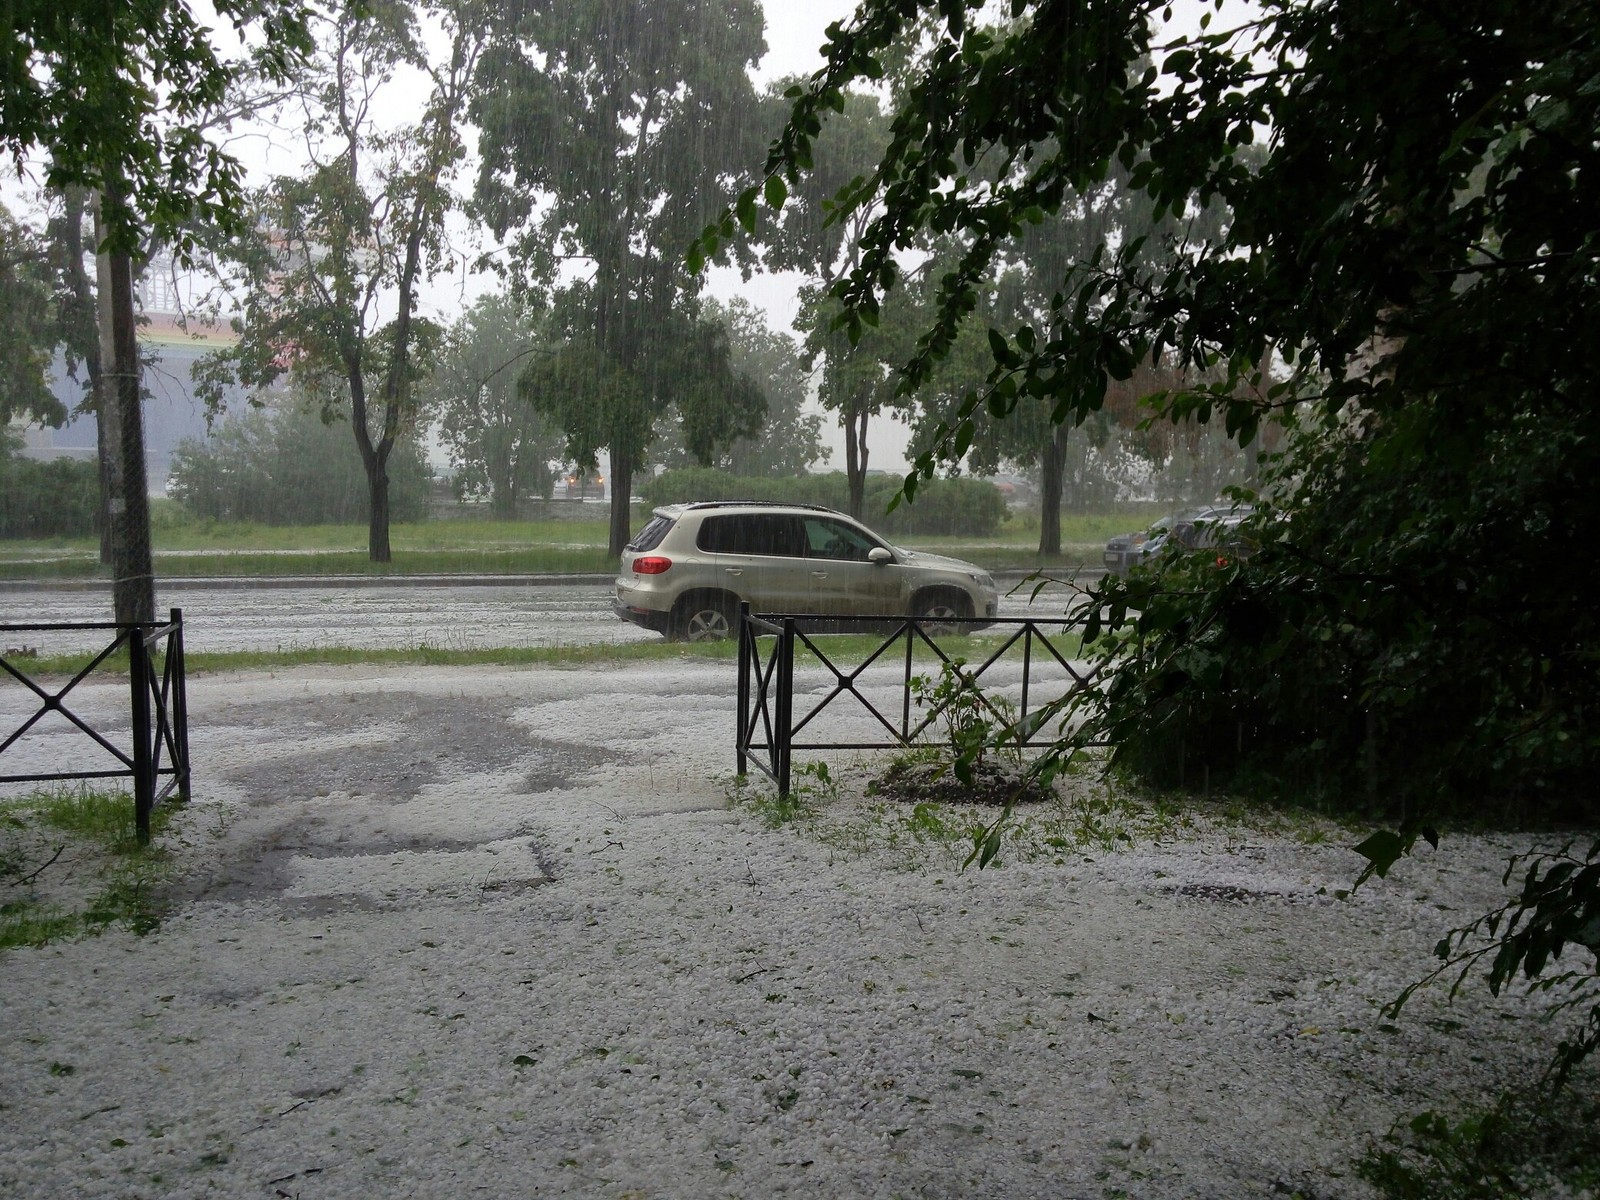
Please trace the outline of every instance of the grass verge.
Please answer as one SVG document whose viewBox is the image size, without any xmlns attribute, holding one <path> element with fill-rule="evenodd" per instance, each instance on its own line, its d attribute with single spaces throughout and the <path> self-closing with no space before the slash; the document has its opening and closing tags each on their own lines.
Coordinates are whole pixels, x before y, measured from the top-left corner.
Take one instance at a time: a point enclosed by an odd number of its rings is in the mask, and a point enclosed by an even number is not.
<svg viewBox="0 0 1600 1200">
<path fill-rule="evenodd" d="M 167 855 L 155 841 L 141 846 L 136 835 L 132 796 L 116 791 L 79 788 L 35 792 L 0 803 L 0 951 L 98 933 L 109 926 L 120 926 L 142 935 L 158 927 L 162 913 L 158 893 L 167 871 Z M 162 804 L 152 813 L 152 834 L 165 829 L 172 809 Z"/>
<path fill-rule="evenodd" d="M 328 576 L 501 575 L 614 573 L 618 561 L 601 548 L 539 546 L 516 549 L 477 549 L 410 551 L 396 550 L 390 563 L 372 563 L 364 551 L 320 551 L 316 550 L 213 552 L 186 554 L 154 553 L 157 576 L 168 578 L 324 577 Z M 45 559 L 10 558 L 0 561 L 0 579 L 110 579 L 109 572 L 94 556 L 73 554 Z"/>
<path fill-rule="evenodd" d="M 195 520 L 168 500 L 153 505 L 154 561 L 163 577 L 254 577 L 353 575 L 608 573 L 617 563 L 607 551 L 607 524 L 603 521 L 528 521 L 438 520 L 392 526 L 393 562 L 375 565 L 367 558 L 365 525 L 268 526 Z M 963 558 L 992 570 L 1066 570 L 1098 564 L 1107 537 L 1147 526 L 1160 506 L 1136 505 L 1105 513 L 1063 515 L 1061 555 L 1042 556 L 1037 553 L 1037 515 L 1017 513 L 994 535 L 986 538 L 920 535 L 905 539 L 910 547 Z M 108 577 L 98 560 L 98 543 L 88 537 L 0 542 L 0 579 L 90 579 Z M 635 514 L 641 526 L 648 513 Z"/>
<path fill-rule="evenodd" d="M 719 642 L 686 644 L 659 640 L 618 643 L 519 647 L 451 648 L 426 644 L 392 649 L 341 647 L 286 647 L 272 650 L 219 652 L 186 651 L 185 662 L 189 673 L 288 668 L 301 665 L 492 666 L 532 666 L 579 669 L 608 664 L 690 660 L 735 661 L 738 643 L 731 639 Z M 881 644 L 884 638 L 876 635 L 834 634 L 813 636 L 813 640 L 837 663 L 858 662 Z M 71 676 L 89 662 L 90 654 L 41 655 L 26 662 L 29 676 Z M 940 646 L 950 655 L 980 662 L 1004 636 L 991 631 L 969 637 L 940 639 Z M 126 655 L 113 655 L 100 667 L 102 672 L 126 673 Z M 1057 643 L 1064 653 L 1077 653 L 1075 634 Z M 816 662 L 803 647 L 797 651 L 797 667 Z"/>
</svg>

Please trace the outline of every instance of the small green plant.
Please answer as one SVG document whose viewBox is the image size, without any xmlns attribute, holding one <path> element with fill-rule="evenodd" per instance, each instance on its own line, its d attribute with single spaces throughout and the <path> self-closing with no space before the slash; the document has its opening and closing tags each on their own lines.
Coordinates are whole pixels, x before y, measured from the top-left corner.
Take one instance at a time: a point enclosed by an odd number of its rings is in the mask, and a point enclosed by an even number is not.
<svg viewBox="0 0 1600 1200">
<path fill-rule="evenodd" d="M 989 697 L 982 692 L 973 673 L 967 672 L 965 659 L 955 658 L 943 662 L 937 679 L 923 674 L 914 676 L 909 680 L 912 696 L 918 707 L 931 715 L 941 726 L 943 733 L 940 749 L 947 757 L 948 765 L 963 782 L 970 784 L 973 773 L 981 769 L 996 755 L 1015 765 L 1021 762 L 1020 749 L 1013 740 L 1008 746 L 1006 736 L 1016 724 L 1013 706 L 1003 697 Z"/>
<path fill-rule="evenodd" d="M 141 935 L 158 927 L 163 912 L 158 887 L 166 870 L 166 856 L 157 845 L 140 845 L 136 835 L 132 798 L 123 793 L 83 789 L 37 792 L 0 805 L 0 885 L 4 885 L 7 902 L 0 906 L 0 950 L 25 946 L 38 946 L 119 925 Z M 160 805 L 152 815 L 152 833 L 159 833 L 166 826 L 171 809 Z"/>
<path fill-rule="evenodd" d="M 774 790 L 752 788 L 746 776 L 737 777 L 730 789 L 730 800 L 735 804 L 746 804 L 771 828 L 781 827 L 811 813 L 819 802 L 837 800 L 839 783 L 825 762 L 817 761 L 792 767 L 790 791 L 785 795 Z"/>
<path fill-rule="evenodd" d="M 1552 1108 L 1543 1096 L 1536 1102 L 1508 1095 L 1488 1109 L 1450 1117 L 1430 1110 L 1399 1123 L 1358 1161 L 1355 1171 L 1388 1200 L 1500 1200 L 1505 1197 L 1552 1193 L 1558 1186 L 1563 1194 L 1587 1194 L 1600 1184 L 1600 1107 L 1591 1099 L 1569 1098 L 1566 1103 Z"/>
<path fill-rule="evenodd" d="M 911 695 L 924 715 L 925 726 L 939 732 L 935 741 L 906 748 L 892 759 L 890 765 L 869 787 L 869 791 L 912 803 L 973 801 L 1010 806 L 1021 801 L 1042 802 L 1054 796 L 1048 784 L 1026 768 L 1016 732 L 1016 708 L 1004 697 L 986 695 L 979 687 L 975 672 L 969 672 L 962 658 L 945 660 L 937 677 L 916 674 L 909 681 Z"/>
</svg>

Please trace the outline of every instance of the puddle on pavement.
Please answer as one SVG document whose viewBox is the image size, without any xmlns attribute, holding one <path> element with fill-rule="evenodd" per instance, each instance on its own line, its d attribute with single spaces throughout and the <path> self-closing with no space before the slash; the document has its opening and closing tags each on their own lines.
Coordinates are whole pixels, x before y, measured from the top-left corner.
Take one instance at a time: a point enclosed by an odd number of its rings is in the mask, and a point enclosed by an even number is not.
<svg viewBox="0 0 1600 1200">
<path fill-rule="evenodd" d="M 291 701 L 240 705 L 226 710 L 227 726 L 270 733 L 279 742 L 339 735 L 356 742 L 332 749 L 312 750 L 219 772 L 241 792 L 247 806 L 228 848 L 202 876 L 181 882 L 168 899 L 178 903 L 204 901 L 238 903 L 272 898 L 294 913 L 313 915 L 346 910 L 403 907 L 431 897 L 508 895 L 554 881 L 546 852 L 529 837 L 525 853 L 503 862 L 492 879 L 474 872 L 482 848 L 478 842 L 424 837 L 383 829 L 373 816 L 417 797 L 425 787 L 494 774 L 521 774 L 528 796 L 568 787 L 590 769 L 616 760 L 616 751 L 537 737 L 507 716 L 522 703 L 518 698 L 444 697 L 397 691 L 377 693 L 308 695 Z M 309 861 L 345 859 L 356 874 L 374 860 L 397 855 L 417 856 L 419 874 L 425 857 L 447 865 L 459 860 L 460 874 L 414 892 L 403 886 L 379 895 L 356 888 L 322 895 L 292 894 Z"/>
<path fill-rule="evenodd" d="M 367 744 L 307 753 L 225 773 L 228 780 L 240 786 L 253 804 L 267 804 L 341 792 L 380 800 L 403 801 L 414 798 L 423 787 L 461 776 L 499 772 L 522 765 L 527 771 L 526 785 L 530 794 L 561 789 L 587 770 L 618 758 L 615 751 L 532 736 L 526 727 L 507 719 L 508 703 L 398 692 L 311 696 L 290 702 L 240 706 L 227 711 L 228 724 L 309 736 L 374 729 L 374 740 Z"/>
</svg>

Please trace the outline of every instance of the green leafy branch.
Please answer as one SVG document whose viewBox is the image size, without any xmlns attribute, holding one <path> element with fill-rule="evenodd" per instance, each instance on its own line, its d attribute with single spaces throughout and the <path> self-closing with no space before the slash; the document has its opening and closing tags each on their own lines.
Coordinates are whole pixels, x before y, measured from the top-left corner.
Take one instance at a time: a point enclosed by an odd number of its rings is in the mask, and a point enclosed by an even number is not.
<svg viewBox="0 0 1600 1200">
<path fill-rule="evenodd" d="M 1523 867 L 1521 891 L 1506 903 L 1443 936 L 1434 949 L 1442 965 L 1405 989 L 1383 1010 L 1386 1017 L 1395 1018 L 1419 989 L 1452 972 L 1451 998 L 1487 959 L 1487 980 L 1491 993 L 1497 996 L 1520 976 L 1528 981 L 1529 992 L 1562 993 L 1550 1016 L 1588 1004 L 1589 1008 L 1577 1031 L 1560 1043 L 1547 1072 L 1553 1088 L 1563 1085 L 1577 1066 L 1600 1045 L 1600 853 L 1600 840 L 1596 840 L 1582 857 L 1574 855 L 1572 842 L 1553 853 L 1531 853 L 1513 856 L 1501 881 L 1507 885 Z M 1589 952 L 1590 964 L 1547 975 L 1545 971 L 1573 947 Z M 1375 848 L 1366 842 L 1370 873 L 1394 846 L 1391 833 Z"/>
</svg>

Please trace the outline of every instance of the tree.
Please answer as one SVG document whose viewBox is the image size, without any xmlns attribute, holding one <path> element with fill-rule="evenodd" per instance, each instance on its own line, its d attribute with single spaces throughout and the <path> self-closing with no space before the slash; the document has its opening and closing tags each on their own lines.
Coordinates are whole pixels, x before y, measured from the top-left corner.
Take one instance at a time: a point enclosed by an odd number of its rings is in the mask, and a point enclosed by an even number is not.
<svg viewBox="0 0 1600 1200">
<path fill-rule="evenodd" d="M 530 360 L 538 361 L 538 369 L 546 368 L 553 351 L 542 328 L 544 314 L 512 294 L 485 296 L 446 333 L 433 372 L 422 388 L 424 406 L 438 417 L 441 440 L 450 453 L 458 489 L 463 495 L 488 497 L 496 515 L 506 520 L 515 517 L 519 498 L 532 492 L 548 498 L 554 480 L 549 464 L 561 454 L 561 433 L 518 393 L 517 380 Z"/>
<path fill-rule="evenodd" d="M 133 255 L 152 237 L 188 251 L 201 225 L 238 231 L 242 225 L 242 171 L 237 161 L 201 131 L 223 100 L 248 56 L 269 77 L 283 78 L 306 45 L 304 6 L 293 0 L 215 0 L 210 6 L 252 50 L 235 58 L 219 52 L 211 29 L 197 18 L 185 0 L 138 0 L 108 5 L 93 0 L 27 1 L 8 7 L 13 37 L 12 51 L 0 58 L 0 142 L 19 165 L 33 152 L 43 153 L 45 185 L 56 192 L 72 187 L 105 194 L 107 234 L 116 249 Z"/>
<path fill-rule="evenodd" d="M 225 379 L 263 388 L 291 371 L 328 416 L 346 412 L 368 479 L 369 554 L 373 562 L 390 562 L 388 457 L 420 420 L 413 390 L 436 344 L 437 328 L 415 316 L 418 287 L 451 262 L 443 234 L 445 217 L 456 205 L 450 182 L 466 151 L 459 131 L 485 34 L 486 10 L 474 0 L 387 0 L 381 3 L 341 3 L 314 25 L 318 49 L 304 69 L 293 101 L 304 135 L 305 174 L 279 178 L 257 198 L 261 236 L 245 244 L 237 262 L 245 298 L 238 345 L 213 357 L 206 394 L 215 405 Z M 402 95 L 424 97 L 421 117 L 413 123 L 384 125 Z M 443 36 L 424 36 L 419 17 Z"/>
<path fill-rule="evenodd" d="M 526 368 L 518 384 L 524 397 L 565 431 L 565 458 L 581 465 L 594 463 L 600 447 L 609 447 L 612 455 L 612 539 L 629 536 L 625 507 L 632 488 L 627 476 L 618 483 L 618 447 L 629 447 L 636 463 L 656 436 L 659 416 L 669 403 L 680 417 L 678 432 L 689 455 L 701 465 L 711 462 L 722 445 L 755 435 L 765 412 L 765 401 L 755 381 L 733 370 L 726 326 L 699 317 L 695 306 L 669 314 L 638 343 L 640 365 L 631 371 L 584 340 L 569 340 L 547 365 Z"/>
<path fill-rule="evenodd" d="M 60 338 L 49 272 L 47 250 L 42 240 L 14 220 L 4 207 L 0 205 L 0 429 L 16 418 L 59 426 L 66 418 L 65 410 L 49 388 L 50 361 Z"/>
<path fill-rule="evenodd" d="M 771 269 L 800 271 L 805 277 L 797 328 L 804 336 L 807 367 L 818 370 L 818 397 L 824 408 L 835 414 L 844 433 L 845 472 L 849 485 L 849 512 L 862 518 L 869 458 L 868 433 L 872 418 L 895 399 L 897 380 L 892 370 L 907 350 L 891 330 L 880 325 L 851 340 L 833 327 L 838 308 L 831 291 L 837 279 L 858 267 L 863 249 L 861 237 L 870 224 L 870 207 L 839 208 L 835 205 L 869 171 L 889 138 L 888 124 L 877 96 L 867 91 L 842 94 L 840 107 L 828 120 L 828 134 L 808 172 L 794 180 L 776 220 L 760 232 L 765 264 Z M 776 82 L 770 95 L 773 100 L 799 86 L 794 80 Z"/>
<path fill-rule="evenodd" d="M 992 286 L 993 303 L 986 316 L 997 325 L 1022 325 L 1051 334 L 1057 333 L 1052 302 L 1063 280 L 1107 246 L 1144 238 L 1146 247 L 1157 247 L 1181 233 L 1173 223 L 1164 232 L 1152 229 L 1148 211 L 1127 188 L 1125 174 L 1118 172 L 1097 188 L 1072 196 L 1059 212 L 1025 228 L 997 265 L 998 275 Z M 1135 427 L 1145 415 L 1138 398 L 1183 384 L 1181 373 L 1146 362 L 1140 364 L 1126 379 L 1109 381 L 1100 405 L 1093 411 L 1063 412 L 1059 395 L 1020 393 L 1004 412 L 970 409 L 975 446 L 985 464 L 1001 458 L 1039 470 L 1040 556 L 1053 556 L 1061 553 L 1061 519 L 1069 446 L 1074 434 L 1104 447 L 1114 427 Z M 938 413 L 935 427 L 951 418 L 978 387 L 969 387 Z"/>
<path fill-rule="evenodd" d="M 25 3 L 7 8 L 13 24 L 10 52 L 0 58 L 0 142 L 20 167 L 31 153 L 43 152 L 47 186 L 72 198 L 93 192 L 99 265 L 102 344 L 96 403 L 104 442 L 117 450 L 106 457 L 115 612 L 122 623 L 155 619 L 133 297 L 134 256 L 151 241 L 169 242 L 187 257 L 201 224 L 230 233 L 242 228 L 240 167 L 206 132 L 206 114 L 222 101 L 243 65 L 217 52 L 209 28 L 198 21 L 184 0 L 141 0 L 107 5 L 91 0 Z M 253 57 L 266 75 L 280 78 L 305 43 L 303 10 L 298 0 L 219 0 L 213 8 L 247 43 L 255 30 L 264 37 Z"/>
<path fill-rule="evenodd" d="M 1152 412 L 1174 418 L 1216 416 L 1246 443 L 1275 409 L 1293 408 L 1303 433 L 1281 473 L 1293 516 L 1330 513 L 1362 493 L 1388 511 L 1349 545 L 1266 530 L 1273 548 L 1213 594 L 1256 593 L 1270 562 L 1317 563 L 1318 587 L 1338 592 L 1342 577 L 1367 579 L 1385 548 L 1408 543 L 1417 514 L 1394 498 L 1434 495 L 1438 518 L 1486 520 L 1469 481 L 1503 476 L 1512 448 L 1553 491 L 1532 510 L 1569 529 L 1593 503 L 1532 450 L 1535 441 L 1568 437 L 1600 355 L 1583 323 L 1596 296 L 1592 117 L 1600 100 L 1573 80 L 1589 77 L 1597 51 L 1584 5 L 1559 3 L 1536 30 L 1510 20 L 1508 4 L 1477 0 L 1447 22 L 1353 3 L 1277 0 L 1244 27 L 1171 38 L 1149 68 L 1155 6 L 1102 6 L 1077 0 L 1023 4 L 1018 27 L 997 35 L 968 23 L 978 10 L 944 4 L 945 28 L 922 58 L 877 171 L 851 203 L 875 208 L 860 266 L 837 286 L 847 333 L 863 327 L 902 272 L 895 255 L 933 230 L 965 230 L 971 248 L 941 282 L 938 314 L 908 365 L 904 387 L 913 389 L 949 349 L 992 264 L 1035 225 L 1123 170 L 1160 217 L 1218 203 L 1234 215 L 1229 228 L 1202 240 L 1174 238 L 1153 256 L 1145 239 L 1106 243 L 1067 269 L 1049 298 L 1049 320 L 990 332 L 994 360 L 989 387 L 968 397 L 943 432 L 946 448 L 962 446 L 979 405 L 1006 414 L 1026 395 L 1050 398 L 1062 420 L 1096 412 L 1111 386 L 1145 363 L 1226 367 L 1220 377 L 1151 396 Z M 1594 681 L 1565 584 L 1583 565 L 1527 573 L 1547 601 L 1515 614 L 1491 639 L 1514 661 L 1548 661 L 1557 679 L 1529 664 L 1538 685 L 1505 710 L 1507 737 L 1540 741 L 1587 706 Z M 836 31 L 826 67 L 801 95 L 766 164 L 770 178 L 788 179 L 810 155 L 820 111 L 846 102 L 847 87 L 903 36 L 906 6 L 869 2 L 852 28 Z M 1477 622 L 1486 596 L 1445 579 L 1512 579 L 1507 563 L 1534 566 L 1533 542 L 1494 562 L 1474 557 L 1488 547 L 1457 535 L 1444 544 L 1469 556 L 1441 567 L 1428 625 Z M 1416 565 L 1383 575 L 1398 608 L 1418 609 Z M 1270 349 L 1282 355 L 1292 378 L 1251 390 Z M 1445 756 L 1473 741 L 1457 694 L 1457 727 Z M 784 187 L 749 190 L 746 204 L 783 198 Z M 1593 754 L 1594 739 L 1572 727 L 1573 753 Z M 1265 155 L 1247 149 L 1262 130 L 1273 131 Z M 1483 682 L 1472 694 L 1505 696 L 1504 686 Z M 1422 469 L 1410 451 L 1426 443 L 1431 457 Z M 1364 671 L 1388 669 L 1367 652 Z M 981 177 L 965 164 L 990 161 Z"/>
<path fill-rule="evenodd" d="M 707 320 L 723 325 L 727 329 L 730 368 L 754 382 L 765 402 L 765 414 L 758 431 L 731 443 L 711 465 L 736 477 L 767 477 L 803 474 L 827 455 L 820 441 L 821 416 L 804 410 L 809 397 L 808 379 L 793 339 L 770 328 L 761 312 L 741 297 L 724 304 L 708 298 L 703 309 Z M 673 416 L 670 435 L 663 434 L 658 460 L 663 467 L 678 468 L 689 466 L 695 459 L 684 443 L 680 418 Z"/>
<path fill-rule="evenodd" d="M 1565 549 L 1600 517 L 1592 398 L 1600 381 L 1600 88 L 1600 44 L 1591 3 L 1555 0 L 1530 23 L 1509 0 L 1468 0 L 1445 11 L 1344 0 L 1268 0 L 1239 27 L 1171 36 L 1143 70 L 1159 5 L 1039 0 L 1014 6 L 1020 25 L 999 37 L 972 27 L 978 4 L 939 4 L 945 23 L 896 117 L 895 137 L 859 202 L 880 204 L 860 267 L 837 288 L 849 333 L 865 324 L 900 271 L 895 255 L 929 228 L 967 230 L 972 250 L 942 284 L 940 310 L 907 368 L 909 389 L 947 352 L 994 258 L 1026 229 L 1124 168 L 1159 216 L 1223 202 L 1234 217 L 1226 233 L 1144 259 L 1144 243 L 1108 244 L 1060 279 L 1046 324 L 991 330 L 991 380 L 948 421 L 940 443 L 961 448 L 980 404 L 1005 414 L 1024 396 L 1051 398 L 1061 419 L 1089 414 L 1142 363 L 1222 367 L 1221 376 L 1147 398 L 1156 415 L 1216 419 L 1247 445 L 1265 420 L 1286 412 L 1293 435 L 1265 480 L 1274 511 L 1252 529 L 1260 546 L 1248 563 L 1177 554 L 1162 572 L 1102 585 L 1089 635 L 1116 668 L 1108 687 L 1086 694 L 1064 746 L 1106 740 L 1118 761 L 1172 783 L 1232 770 L 1387 813 L 1401 824 L 1360 848 L 1385 871 L 1439 813 L 1513 812 L 1593 823 L 1600 762 L 1597 560 Z M 895 43 L 914 4 L 867 0 L 854 23 L 831 36 L 827 64 L 803 93 L 767 160 L 768 178 L 788 179 L 807 162 L 820 114 Z M 1542 911 L 1593 912 L 1597 850 L 1581 873 L 1563 866 L 1537 897 Z M 1535 977 L 1567 941 L 1600 951 L 1582 923 L 1510 961 Z M 997 186 L 976 187 L 965 167 L 988 156 Z M 781 201 L 784 187 L 761 184 L 743 202 Z M 1288 379 L 1264 379 L 1268 351 L 1281 355 Z M 720 240 L 740 218 L 738 204 L 705 235 Z M 1600 1041 L 1600 1005 L 1577 1047 Z M 1266 130 L 1266 155 L 1244 152 Z"/>
<path fill-rule="evenodd" d="M 681 249 L 733 193 L 735 175 L 752 158 L 759 132 L 747 119 L 756 102 L 747 72 L 764 52 L 760 9 L 752 0 L 578 0 L 562 4 L 525 3 L 499 28 L 480 68 L 472 112 L 482 131 L 478 201 L 497 237 L 513 234 L 518 269 L 525 277 L 550 278 L 556 263 L 586 262 L 589 269 L 577 279 L 558 280 L 553 315 L 567 344 L 558 375 L 579 392 L 564 394 L 536 372 L 528 381 L 543 410 L 562 423 L 577 461 L 589 464 L 600 448 L 609 451 L 612 498 L 610 546 L 618 554 L 629 538 L 632 479 L 650 444 L 659 414 L 677 407 L 698 455 L 749 430 L 714 426 L 716 414 L 737 414 L 755 396 L 722 361 L 686 362 L 687 370 L 667 369 L 662 355 L 682 363 L 679 337 L 687 334 L 713 353 L 718 340 L 699 327 L 692 304 L 700 283 L 682 264 Z"/>
</svg>

